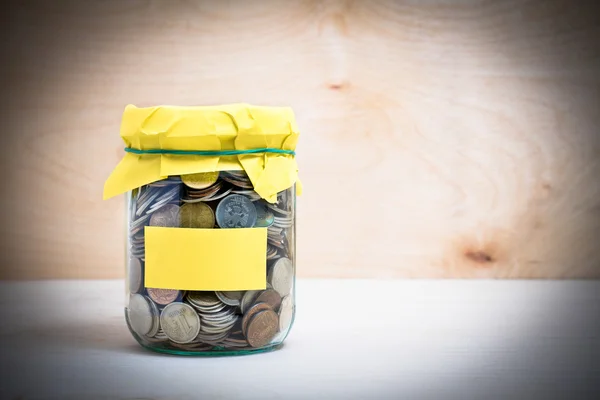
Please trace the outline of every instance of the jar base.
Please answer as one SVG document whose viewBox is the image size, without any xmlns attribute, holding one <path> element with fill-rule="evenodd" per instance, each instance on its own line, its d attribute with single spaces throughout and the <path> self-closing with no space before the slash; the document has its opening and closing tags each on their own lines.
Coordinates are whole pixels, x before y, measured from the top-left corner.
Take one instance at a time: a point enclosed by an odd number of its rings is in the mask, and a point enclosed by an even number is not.
<svg viewBox="0 0 600 400">
<path fill-rule="evenodd" d="M 254 349 L 244 349 L 234 350 L 218 349 L 206 351 L 196 351 L 198 352 L 175 349 L 172 349 L 164 347 L 159 347 L 149 346 L 138 341 L 138 342 L 143 348 L 157 353 L 181 356 L 202 357 L 240 356 L 271 352 L 282 348 L 284 344 L 283 342 Z"/>
</svg>

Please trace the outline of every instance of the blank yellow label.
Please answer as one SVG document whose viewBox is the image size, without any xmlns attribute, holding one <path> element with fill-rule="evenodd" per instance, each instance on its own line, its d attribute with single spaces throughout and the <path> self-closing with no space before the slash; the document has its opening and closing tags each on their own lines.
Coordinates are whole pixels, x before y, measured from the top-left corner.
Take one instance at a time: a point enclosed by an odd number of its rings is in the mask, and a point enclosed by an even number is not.
<svg viewBox="0 0 600 400">
<path fill-rule="evenodd" d="M 210 291 L 243 290 L 266 289 L 266 262 L 267 228 L 229 229 L 203 229 L 152 227 L 147 226 L 145 230 L 145 286 L 155 288 Z"/>
</svg>

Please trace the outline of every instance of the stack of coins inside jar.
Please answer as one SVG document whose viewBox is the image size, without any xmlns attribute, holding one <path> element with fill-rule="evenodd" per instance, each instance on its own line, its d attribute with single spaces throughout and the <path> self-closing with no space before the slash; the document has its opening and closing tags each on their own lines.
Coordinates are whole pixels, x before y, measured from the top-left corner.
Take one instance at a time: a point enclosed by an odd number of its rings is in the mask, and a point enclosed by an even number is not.
<svg viewBox="0 0 600 400">
<path fill-rule="evenodd" d="M 252 183 L 244 171 L 222 171 L 169 177 L 149 184 L 132 191 L 129 199 L 128 240 L 129 250 L 128 281 L 129 303 L 126 309 L 126 318 L 129 328 L 142 345 L 156 350 L 193 352 L 238 351 L 263 349 L 281 344 L 291 326 L 294 313 L 294 238 L 295 200 L 293 187 L 278 193 L 276 203 L 270 203 L 261 198 L 253 189 Z M 267 227 L 266 270 L 267 282 L 265 290 L 232 291 L 189 291 L 144 287 L 145 242 L 144 226 L 211 229 Z M 202 258 L 202 245 L 198 244 L 198 257 Z"/>
</svg>

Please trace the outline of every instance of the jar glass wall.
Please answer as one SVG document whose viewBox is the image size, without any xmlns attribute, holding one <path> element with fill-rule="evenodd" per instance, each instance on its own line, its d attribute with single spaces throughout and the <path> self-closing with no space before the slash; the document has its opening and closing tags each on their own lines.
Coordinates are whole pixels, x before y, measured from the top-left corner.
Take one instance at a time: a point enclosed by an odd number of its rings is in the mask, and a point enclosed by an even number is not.
<svg viewBox="0 0 600 400">
<path fill-rule="evenodd" d="M 276 203 L 269 203 L 257 194 L 244 171 L 222 171 L 212 173 L 172 176 L 135 189 L 127 194 L 127 238 L 126 301 L 125 314 L 128 327 L 134 337 L 143 347 L 160 352 L 193 355 L 217 355 L 240 354 L 272 350 L 281 346 L 293 323 L 295 310 L 295 187 L 278 192 Z M 265 254 L 266 290 L 202 291 L 145 287 L 146 261 L 146 228 L 150 227 L 205 229 L 234 229 L 265 228 L 268 233 Z M 200 262 L 208 250 L 205 242 L 199 241 L 188 248 Z M 226 244 L 229 249 L 235 250 L 236 242 Z"/>
</svg>

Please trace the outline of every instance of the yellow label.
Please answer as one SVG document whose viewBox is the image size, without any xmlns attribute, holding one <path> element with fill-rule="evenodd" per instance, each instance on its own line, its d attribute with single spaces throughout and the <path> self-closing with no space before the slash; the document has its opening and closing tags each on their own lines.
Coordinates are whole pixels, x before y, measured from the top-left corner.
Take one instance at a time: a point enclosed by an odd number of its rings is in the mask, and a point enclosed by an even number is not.
<svg viewBox="0 0 600 400">
<path fill-rule="evenodd" d="M 246 290 L 266 289 L 266 262 L 267 228 L 229 229 L 204 229 L 152 227 L 148 226 L 145 229 L 145 286 L 154 288 L 209 291 Z"/>
</svg>

